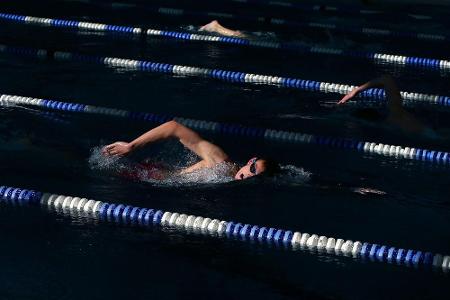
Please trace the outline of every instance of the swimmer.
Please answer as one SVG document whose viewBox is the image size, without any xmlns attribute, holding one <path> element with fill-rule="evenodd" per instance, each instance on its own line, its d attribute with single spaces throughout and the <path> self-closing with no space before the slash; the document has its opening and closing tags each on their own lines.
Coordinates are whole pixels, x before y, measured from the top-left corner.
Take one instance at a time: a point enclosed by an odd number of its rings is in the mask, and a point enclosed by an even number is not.
<svg viewBox="0 0 450 300">
<path fill-rule="evenodd" d="M 278 172 L 279 168 L 278 164 L 269 159 L 255 157 L 250 159 L 245 166 L 238 168 L 237 165 L 231 162 L 227 154 L 218 146 L 202 138 L 194 131 L 175 121 L 169 121 L 143 134 L 130 142 L 116 142 L 106 146 L 102 149 L 102 153 L 108 156 L 121 157 L 126 156 L 138 149 L 155 142 L 172 138 L 178 139 L 181 144 L 199 156 L 201 160 L 193 165 L 182 170 L 178 173 L 181 175 L 190 173 L 204 169 L 211 169 L 219 165 L 225 165 L 226 172 L 228 176 L 232 176 L 235 180 L 240 180 L 263 174 L 270 176 Z M 155 179 L 164 179 L 163 176 L 158 175 Z"/>
<path fill-rule="evenodd" d="M 339 106 L 346 103 L 360 93 L 370 88 L 384 88 L 386 95 L 388 112 L 387 116 L 383 116 L 380 112 L 375 109 L 369 108 L 360 109 L 355 112 L 354 116 L 370 121 L 381 121 L 389 125 L 393 125 L 397 128 L 401 129 L 404 133 L 411 134 L 433 139 L 439 138 L 439 135 L 432 129 L 425 125 L 412 114 L 403 108 L 401 96 L 400 92 L 395 82 L 391 76 L 386 75 L 368 82 L 354 89 L 342 98 L 338 103 Z"/>
<path fill-rule="evenodd" d="M 239 31 L 229 29 L 221 25 L 217 20 L 214 20 L 209 23 L 203 26 L 198 30 L 201 31 L 205 31 L 215 33 L 217 33 L 224 36 L 235 37 L 245 38 L 247 36 L 246 35 Z"/>
</svg>

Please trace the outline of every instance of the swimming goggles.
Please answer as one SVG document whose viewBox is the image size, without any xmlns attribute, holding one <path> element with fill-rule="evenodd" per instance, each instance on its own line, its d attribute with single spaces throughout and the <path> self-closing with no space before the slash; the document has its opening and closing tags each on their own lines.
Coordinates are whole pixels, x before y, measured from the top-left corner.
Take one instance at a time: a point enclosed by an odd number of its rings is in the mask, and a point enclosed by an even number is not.
<svg viewBox="0 0 450 300">
<path fill-rule="evenodd" d="M 250 168 L 249 169 L 252 174 L 257 175 L 256 166 L 256 162 L 260 159 L 257 157 L 252 158 L 249 162 L 250 164 Z"/>
</svg>

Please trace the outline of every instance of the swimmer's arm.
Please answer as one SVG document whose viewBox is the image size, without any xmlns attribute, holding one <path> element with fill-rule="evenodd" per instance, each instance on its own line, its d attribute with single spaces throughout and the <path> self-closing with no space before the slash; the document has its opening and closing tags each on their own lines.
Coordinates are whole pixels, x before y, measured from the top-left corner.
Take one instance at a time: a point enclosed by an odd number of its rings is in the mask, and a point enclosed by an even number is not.
<svg viewBox="0 0 450 300">
<path fill-rule="evenodd" d="M 180 142 L 186 147 L 198 155 L 203 161 L 199 163 L 198 168 L 211 167 L 218 163 L 222 162 L 228 159 L 227 155 L 221 148 L 210 142 L 202 138 L 194 131 L 174 121 L 170 121 L 173 122 L 174 130 L 172 136 L 179 139 Z"/>
<path fill-rule="evenodd" d="M 370 88 L 383 88 L 385 89 L 388 105 L 390 111 L 397 111 L 402 109 L 402 105 L 401 96 L 398 88 L 395 82 L 391 76 L 384 76 L 379 78 L 374 79 L 354 89 L 349 93 L 342 98 L 338 103 L 338 105 L 343 104 L 347 102 L 356 96 L 360 93 Z"/>
<path fill-rule="evenodd" d="M 108 145 L 103 148 L 103 152 L 105 155 L 118 156 L 122 156 L 127 155 L 135 150 L 143 147 L 151 143 L 161 140 L 166 139 L 174 135 L 175 128 L 176 126 L 176 122 L 170 121 L 148 131 L 132 141 L 128 143 L 124 142 L 116 142 L 112 144 Z"/>
<path fill-rule="evenodd" d="M 200 137 L 197 133 L 181 124 L 180 124 L 175 121 L 169 121 L 143 134 L 131 142 L 130 143 L 118 142 L 112 144 L 105 147 L 103 151 L 106 154 L 116 156 L 121 156 L 126 155 L 135 150 L 157 141 L 172 138 L 177 138 L 185 146 L 206 161 L 206 164 L 213 165 L 227 159 L 227 156 L 222 149 Z"/>
</svg>

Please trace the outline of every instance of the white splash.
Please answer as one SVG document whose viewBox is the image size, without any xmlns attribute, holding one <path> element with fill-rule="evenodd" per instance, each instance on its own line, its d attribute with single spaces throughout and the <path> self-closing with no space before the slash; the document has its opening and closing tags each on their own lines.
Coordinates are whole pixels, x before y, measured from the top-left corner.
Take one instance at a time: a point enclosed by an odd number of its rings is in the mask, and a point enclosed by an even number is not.
<svg viewBox="0 0 450 300">
<path fill-rule="evenodd" d="M 102 152 L 102 146 L 100 146 L 92 149 L 91 150 L 91 154 L 88 160 L 89 166 L 93 169 L 97 170 L 114 171 L 119 171 L 126 167 L 126 165 L 122 159 L 118 157 L 108 156 L 103 155 Z"/>
<path fill-rule="evenodd" d="M 207 168 L 195 171 L 190 173 L 184 174 L 178 174 L 172 175 L 162 181 L 168 184 L 187 184 L 210 183 L 224 183 L 229 182 L 234 180 L 234 171 L 234 164 L 223 162 L 211 168 Z"/>
<path fill-rule="evenodd" d="M 278 179 L 282 181 L 283 182 L 293 184 L 303 184 L 309 181 L 311 177 L 312 173 L 305 170 L 303 168 L 292 165 L 280 165 L 281 173 L 275 177 Z"/>
</svg>

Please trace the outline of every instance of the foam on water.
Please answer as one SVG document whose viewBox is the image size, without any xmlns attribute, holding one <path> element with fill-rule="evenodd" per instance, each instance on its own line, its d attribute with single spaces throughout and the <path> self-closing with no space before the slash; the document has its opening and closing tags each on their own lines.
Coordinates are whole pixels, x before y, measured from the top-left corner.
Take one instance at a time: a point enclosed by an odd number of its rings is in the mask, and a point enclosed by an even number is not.
<svg viewBox="0 0 450 300">
<path fill-rule="evenodd" d="M 207 168 L 185 174 L 173 174 L 163 181 L 164 183 L 169 184 L 177 185 L 178 184 L 196 184 L 201 183 L 216 184 L 229 182 L 234 180 L 233 175 L 234 164 L 224 162 L 217 165 L 211 168 Z"/>
<path fill-rule="evenodd" d="M 88 160 L 89 166 L 93 169 L 97 170 L 110 171 L 116 172 L 120 171 L 124 168 L 126 168 L 126 164 L 122 158 L 110 156 L 106 156 L 102 154 L 102 146 L 91 149 L 91 154 Z"/>
<path fill-rule="evenodd" d="M 292 165 L 282 165 L 280 166 L 281 170 L 281 173 L 275 177 L 276 180 L 281 183 L 286 183 L 294 185 L 301 185 L 307 182 L 311 179 L 312 173 L 305 170 L 303 168 Z"/>
</svg>

